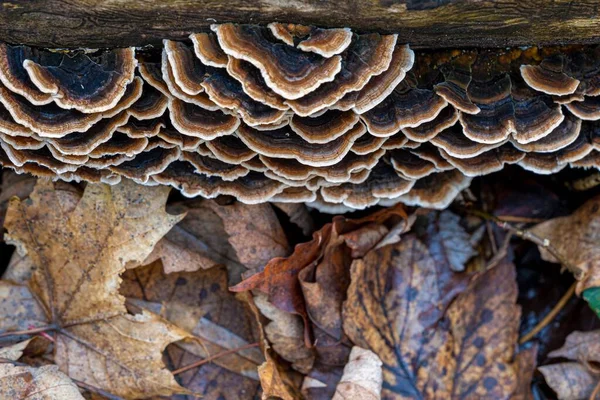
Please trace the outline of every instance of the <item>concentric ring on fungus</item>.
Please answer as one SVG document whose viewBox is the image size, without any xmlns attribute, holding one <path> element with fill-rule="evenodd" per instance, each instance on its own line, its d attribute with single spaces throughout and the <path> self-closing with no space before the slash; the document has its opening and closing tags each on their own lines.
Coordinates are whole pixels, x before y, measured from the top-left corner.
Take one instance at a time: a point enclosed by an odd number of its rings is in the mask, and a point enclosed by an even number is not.
<svg viewBox="0 0 600 400">
<path fill-rule="evenodd" d="M 600 169 L 600 51 L 594 46 L 546 47 L 542 49 L 459 49 L 414 51 L 395 34 L 357 33 L 347 28 L 316 27 L 278 22 L 266 26 L 230 24 L 212 25 L 212 32 L 196 33 L 184 41 L 164 40 L 161 48 L 85 50 L 48 50 L 0 43 L 0 165 L 22 173 L 61 180 L 117 183 L 124 177 L 145 185 L 171 185 L 187 196 L 234 196 L 242 202 L 303 202 L 325 212 L 344 212 L 365 207 L 401 203 L 423 207 L 444 208 L 470 184 L 471 177 L 490 174 L 512 163 L 539 174 L 551 174 L 568 167 Z"/>
</svg>

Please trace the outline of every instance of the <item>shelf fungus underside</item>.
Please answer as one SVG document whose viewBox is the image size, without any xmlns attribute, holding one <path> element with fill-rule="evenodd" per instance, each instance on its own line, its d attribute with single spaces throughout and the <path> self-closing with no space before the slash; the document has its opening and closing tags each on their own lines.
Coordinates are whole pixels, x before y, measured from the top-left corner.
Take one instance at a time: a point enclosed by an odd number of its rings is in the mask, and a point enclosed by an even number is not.
<svg viewBox="0 0 600 400">
<path fill-rule="evenodd" d="M 328 213 L 398 203 L 436 208 L 446 207 L 475 177 L 498 171 L 512 163 L 539 174 L 552 174 L 566 167 L 600 169 L 600 47 L 586 46 L 490 50 L 480 49 L 415 52 L 397 35 L 358 34 L 346 29 L 329 29 L 274 23 L 267 26 L 223 24 L 213 26 L 211 31 L 191 35 L 189 41 L 164 41 L 162 49 L 138 50 L 133 48 L 90 51 L 56 51 L 0 43 L 0 166 L 46 178 L 114 184 L 125 178 L 147 185 L 171 185 L 187 196 L 233 196 L 243 202 L 302 202 Z"/>
</svg>

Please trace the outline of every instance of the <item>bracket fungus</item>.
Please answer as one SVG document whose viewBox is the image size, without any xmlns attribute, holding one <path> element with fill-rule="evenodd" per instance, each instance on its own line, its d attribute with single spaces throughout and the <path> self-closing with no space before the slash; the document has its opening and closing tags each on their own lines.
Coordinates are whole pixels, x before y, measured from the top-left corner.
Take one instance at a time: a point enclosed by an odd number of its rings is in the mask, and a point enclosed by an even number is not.
<svg viewBox="0 0 600 400">
<path fill-rule="evenodd" d="M 329 29 L 294 24 L 272 23 L 266 26 L 229 24 L 213 25 L 211 32 L 191 34 L 188 41 L 165 40 L 161 49 L 137 50 L 129 48 L 88 51 L 49 50 L 0 43 L 0 165 L 22 173 L 63 180 L 117 183 L 124 177 L 146 185 L 172 185 L 185 195 L 211 197 L 229 194 L 244 202 L 303 202 L 322 211 L 335 212 L 398 203 L 443 209 L 471 182 L 471 177 L 489 174 L 511 164 L 545 175 L 568 167 L 600 169 L 600 54 L 595 46 L 486 50 L 447 50 L 414 52 L 402 38 L 392 34 L 358 33 L 346 28 Z"/>
</svg>

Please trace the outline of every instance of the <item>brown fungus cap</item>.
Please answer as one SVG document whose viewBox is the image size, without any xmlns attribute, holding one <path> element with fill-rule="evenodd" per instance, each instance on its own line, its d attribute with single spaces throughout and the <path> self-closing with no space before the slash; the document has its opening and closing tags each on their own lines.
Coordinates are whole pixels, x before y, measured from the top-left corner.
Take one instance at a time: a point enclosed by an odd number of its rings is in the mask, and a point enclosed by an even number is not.
<svg viewBox="0 0 600 400">
<path fill-rule="evenodd" d="M 299 50 L 291 46 L 281 43 L 274 39 L 267 28 L 251 25 L 237 25 L 229 24 L 213 25 L 212 29 L 216 32 L 221 48 L 230 56 L 248 61 L 260 70 L 267 85 L 277 93 L 287 99 L 297 99 L 317 89 L 321 84 L 334 80 L 341 69 L 341 56 L 326 58 L 316 54 Z"/>
<path fill-rule="evenodd" d="M 439 133 L 448 128 L 453 126 L 458 120 L 459 114 L 455 108 L 451 106 L 447 106 L 432 120 L 428 122 L 425 122 L 415 127 L 407 127 L 402 129 L 402 132 L 411 140 L 418 142 L 427 142 L 436 137 Z"/>
<path fill-rule="evenodd" d="M 316 53 L 324 57 L 328 58 L 341 53 L 350 45 L 352 38 L 352 31 L 348 28 L 340 28 L 326 29 L 295 24 L 273 23 L 269 23 L 268 27 L 276 38 L 291 46 L 295 46 L 295 42 L 298 40 L 297 47 L 302 50 Z"/>
<path fill-rule="evenodd" d="M 207 148 L 220 160 L 233 164 L 240 164 L 253 158 L 258 154 L 255 151 L 251 149 L 236 135 L 232 135 L 230 136 L 225 136 L 214 139 L 206 143 Z"/>
<path fill-rule="evenodd" d="M 101 119 L 113 117 L 133 104 L 139 99 L 142 93 L 142 82 L 140 78 L 135 78 L 131 84 L 127 86 L 127 89 L 119 102 L 112 109 L 102 112 L 91 114 L 83 113 L 79 111 L 66 109 L 59 107 L 54 103 L 41 106 L 34 106 L 21 96 L 11 92 L 4 87 L 0 87 L 0 100 L 10 113 L 14 120 L 43 137 L 59 138 L 73 132 L 81 132 L 90 128 Z"/>
<path fill-rule="evenodd" d="M 544 60 L 538 65 L 522 65 L 520 68 L 521 75 L 527 84 L 534 89 L 547 94 L 561 96 L 569 95 L 575 93 L 581 81 L 569 75 L 564 72 L 566 61 L 564 57 L 560 56 L 551 57 Z"/>
<path fill-rule="evenodd" d="M 435 119 L 442 109 L 448 106 L 447 102 L 432 90 L 416 88 L 404 79 L 386 99 L 374 108 L 364 114 L 361 115 L 361 119 L 366 123 L 368 131 L 374 136 L 385 137 L 391 136 L 397 132 L 402 128 L 419 126 L 421 124 Z"/>
<path fill-rule="evenodd" d="M 205 65 L 196 57 L 193 50 L 184 43 L 168 40 L 163 41 L 164 50 L 166 54 L 168 62 L 175 84 L 184 92 L 188 95 L 194 96 L 202 92 L 203 88 L 201 84 L 204 78 L 206 71 Z"/>
<path fill-rule="evenodd" d="M 137 61 L 134 48 L 113 49 L 89 54 L 80 53 L 63 55 L 60 64 L 45 64 L 43 59 L 27 59 L 23 61 L 23 67 L 27 72 L 32 82 L 41 92 L 49 94 L 59 107 L 67 109 L 74 109 L 84 113 L 95 113 L 104 112 L 114 108 L 125 94 L 128 85 L 133 81 Z"/>
<path fill-rule="evenodd" d="M 226 68 L 228 61 L 228 57 L 220 47 L 216 35 L 212 33 L 197 33 L 189 36 L 193 43 L 194 51 L 196 55 L 204 65 L 219 68 Z"/>
<path fill-rule="evenodd" d="M 180 159 L 183 161 L 187 161 L 195 167 L 195 172 L 209 176 L 215 176 L 219 177 L 225 181 L 231 181 L 244 176 L 248 174 L 250 171 L 242 165 L 230 164 L 208 156 L 204 156 L 198 153 L 184 151 L 181 155 Z"/>
<path fill-rule="evenodd" d="M 397 149 L 389 152 L 389 157 L 392 165 L 395 170 L 408 179 L 419 179 L 438 171 L 434 163 L 418 156 L 406 149 Z"/>
<path fill-rule="evenodd" d="M 462 112 L 469 114 L 476 114 L 481 110 L 478 106 L 474 104 L 466 92 L 472 78 L 471 73 L 471 67 L 475 59 L 475 54 L 471 52 L 465 52 L 440 67 L 445 79 L 444 81 L 434 86 L 436 93 L 445 99 L 449 103 Z"/>
<path fill-rule="evenodd" d="M 287 116 L 284 110 L 272 108 L 265 104 L 257 101 L 253 99 L 244 92 L 241 84 L 230 76 L 222 69 L 211 74 L 206 78 L 202 84 L 211 101 L 224 109 L 232 110 L 241 117 L 246 124 L 253 126 L 264 124 L 276 124 Z"/>
<path fill-rule="evenodd" d="M 417 206 L 438 209 L 445 209 L 456 197 L 459 193 L 470 185 L 471 179 L 457 170 L 451 170 L 430 175 L 417 181 L 409 192 L 399 197 L 398 200 L 403 203 L 410 206 Z"/>
<path fill-rule="evenodd" d="M 104 119 L 94 125 L 89 129 L 83 132 L 74 132 L 59 138 L 47 139 L 56 149 L 65 154 L 76 155 L 87 155 L 93 150 L 101 144 L 108 141 L 119 126 L 123 125 L 127 122 L 129 115 L 125 110 L 115 117 L 108 119 Z"/>
<path fill-rule="evenodd" d="M 581 129 L 582 121 L 571 114 L 568 113 L 562 123 L 552 130 L 552 132 L 546 136 L 538 140 L 526 144 L 522 144 L 515 140 L 510 140 L 517 149 L 526 152 L 536 152 L 540 153 L 553 152 L 561 149 L 573 143 L 579 136 Z"/>
<path fill-rule="evenodd" d="M 271 131 L 258 131 L 242 124 L 238 130 L 238 136 L 249 148 L 260 154 L 276 158 L 293 158 L 306 165 L 319 167 L 330 166 L 340 161 L 349 151 L 356 139 L 357 139 L 365 133 L 364 129 L 361 125 L 357 125 L 344 135 L 324 144 L 309 143 L 293 132 L 289 127 Z"/>
<path fill-rule="evenodd" d="M 431 140 L 430 142 L 453 157 L 458 158 L 471 158 L 504 144 L 506 141 L 489 144 L 472 141 L 464 135 L 460 125 L 454 125 L 454 126 L 443 131 Z"/>
<path fill-rule="evenodd" d="M 244 92 L 253 99 L 266 105 L 279 110 L 286 110 L 290 107 L 285 103 L 285 99 L 281 96 L 273 91 L 266 83 L 263 78 L 259 69 L 255 67 L 250 63 L 246 61 L 229 56 L 226 67 L 227 73 L 241 84 Z"/>
<path fill-rule="evenodd" d="M 308 116 L 333 105 L 347 93 L 359 91 L 367 84 L 372 77 L 381 74 L 389 68 L 397 39 L 397 35 L 364 34 L 356 36 L 349 48 L 343 55 L 341 70 L 333 81 L 325 83 L 315 90 L 295 100 L 290 100 L 286 102 L 297 115 Z"/>
<path fill-rule="evenodd" d="M 188 162 L 182 161 L 176 161 L 171 164 L 163 171 L 153 177 L 156 182 L 173 186 L 178 189 L 186 196 L 190 197 L 201 196 L 207 198 L 214 198 L 220 195 L 230 195 L 247 204 L 255 204 L 267 201 L 276 194 L 282 192 L 285 187 L 282 183 L 272 180 L 257 172 L 251 172 L 244 176 L 232 181 L 225 181 L 218 177 L 214 176 L 210 177 L 206 175 L 196 173 L 193 165 Z"/>
<path fill-rule="evenodd" d="M 359 121 L 359 116 L 352 111 L 340 112 L 342 111 L 331 110 L 317 117 L 302 117 L 294 115 L 289 125 L 293 131 L 309 143 L 327 143 L 343 135 L 354 127 Z"/>
<path fill-rule="evenodd" d="M 347 183 L 335 186 L 321 188 L 320 193 L 325 201 L 333 203 L 341 203 L 352 208 L 361 209 L 377 204 L 381 198 L 385 199 L 396 198 L 408 192 L 414 184 L 414 180 L 407 180 L 399 176 L 394 169 L 387 163 L 383 161 L 379 161 L 365 181 L 359 184 Z"/>
<path fill-rule="evenodd" d="M 564 105 L 570 112 L 582 120 L 586 120 L 595 121 L 600 119 L 600 97 L 585 97 L 584 101 L 574 101 Z"/>
<path fill-rule="evenodd" d="M 147 120 L 161 117 L 167 109 L 168 102 L 168 98 L 150 84 L 146 83 L 143 86 L 141 97 L 127 109 L 129 114 L 138 120 Z"/>
<path fill-rule="evenodd" d="M 36 49 L 28 46 L 12 46 L 5 43 L 0 43 L 0 82 L 11 91 L 24 97 L 34 105 L 44 105 L 52 102 L 52 98 L 51 94 L 42 92 L 37 88 L 31 80 L 28 73 L 23 66 L 24 60 L 44 60 L 45 64 L 50 65 L 58 65 L 63 56 L 58 54 Z"/>
<path fill-rule="evenodd" d="M 171 122 L 176 129 L 181 133 L 185 135 L 198 137 L 205 140 L 211 140 L 217 137 L 231 134 L 239 127 L 240 123 L 238 118 L 220 111 L 211 111 L 183 101 L 174 98 L 169 100 L 169 114 Z"/>
<path fill-rule="evenodd" d="M 346 155 L 340 162 L 328 167 L 315 167 L 307 166 L 293 159 L 282 159 L 260 156 L 261 160 L 266 167 L 274 173 L 285 178 L 295 180 L 304 180 L 316 176 L 322 177 L 327 181 L 333 183 L 341 183 L 349 181 L 353 173 L 363 170 L 370 170 L 374 167 L 385 152 L 383 150 L 379 150 L 366 155 L 357 155 L 351 152 Z"/>
<path fill-rule="evenodd" d="M 468 158 L 456 158 L 449 155 L 443 150 L 440 151 L 441 155 L 451 164 L 467 176 L 473 177 L 485 175 L 502 170 L 506 164 L 512 164 L 517 163 L 525 157 L 526 153 L 519 151 L 512 144 L 508 143 L 490 150 L 474 157 Z"/>
</svg>

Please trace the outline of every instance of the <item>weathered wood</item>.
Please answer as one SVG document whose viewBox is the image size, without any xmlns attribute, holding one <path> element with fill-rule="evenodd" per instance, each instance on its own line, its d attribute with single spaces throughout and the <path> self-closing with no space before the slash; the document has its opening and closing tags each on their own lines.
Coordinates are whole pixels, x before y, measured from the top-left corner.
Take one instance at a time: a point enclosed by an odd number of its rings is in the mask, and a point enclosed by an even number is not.
<svg viewBox="0 0 600 400">
<path fill-rule="evenodd" d="M 398 32 L 402 42 L 408 42 L 414 47 L 491 47 L 538 44 L 600 43 L 600 0 L 318 0 L 98 0 L 15 0 L 2 2 L 0 12 L 0 41 L 51 47 L 109 47 L 157 44 L 164 38 L 185 38 L 189 33 L 208 30 L 211 23 L 224 22 L 267 23 L 273 21 L 283 21 L 334 27 L 347 26 L 360 31 Z"/>
</svg>

